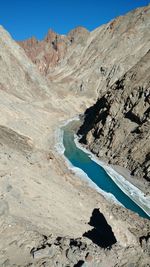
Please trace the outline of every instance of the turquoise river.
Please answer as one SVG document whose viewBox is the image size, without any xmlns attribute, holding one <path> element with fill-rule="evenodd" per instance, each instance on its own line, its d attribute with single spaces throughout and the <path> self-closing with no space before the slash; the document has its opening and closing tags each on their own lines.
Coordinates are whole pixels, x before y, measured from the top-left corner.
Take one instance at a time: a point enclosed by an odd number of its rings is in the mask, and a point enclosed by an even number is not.
<svg viewBox="0 0 150 267">
<path fill-rule="evenodd" d="M 108 193 L 110 193 L 125 207 L 137 213 L 142 217 L 150 219 L 149 218 L 149 216 L 132 200 L 122 191 L 101 166 L 91 159 L 90 155 L 82 150 L 76 146 L 74 139 L 74 131 L 70 129 L 67 124 L 67 126 L 63 127 L 63 144 L 65 149 L 64 154 L 66 158 L 70 161 L 73 166 L 79 168 L 86 173 L 89 178 L 100 188 L 104 191 Z"/>
</svg>

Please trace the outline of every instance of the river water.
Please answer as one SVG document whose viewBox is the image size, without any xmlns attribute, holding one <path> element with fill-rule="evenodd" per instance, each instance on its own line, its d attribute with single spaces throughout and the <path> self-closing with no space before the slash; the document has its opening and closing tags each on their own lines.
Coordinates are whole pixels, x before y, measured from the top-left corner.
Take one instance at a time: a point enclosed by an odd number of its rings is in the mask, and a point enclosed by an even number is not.
<svg viewBox="0 0 150 267">
<path fill-rule="evenodd" d="M 64 154 L 65 156 L 70 162 L 73 166 L 81 169 L 96 185 L 104 191 L 111 194 L 125 207 L 137 213 L 142 217 L 150 219 L 149 218 L 149 216 L 131 199 L 121 190 L 101 166 L 91 159 L 90 155 L 82 150 L 78 147 L 76 145 L 74 139 L 74 129 L 73 131 L 70 122 L 68 127 L 68 125 L 64 127 L 63 128 L 63 144 L 65 149 Z"/>
</svg>

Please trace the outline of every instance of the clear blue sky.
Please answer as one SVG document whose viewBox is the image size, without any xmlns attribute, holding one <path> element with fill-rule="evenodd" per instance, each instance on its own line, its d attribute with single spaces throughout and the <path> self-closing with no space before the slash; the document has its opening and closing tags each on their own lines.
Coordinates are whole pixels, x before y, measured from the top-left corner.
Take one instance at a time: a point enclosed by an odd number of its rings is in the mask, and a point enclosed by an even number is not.
<svg viewBox="0 0 150 267">
<path fill-rule="evenodd" d="M 90 30 L 92 30 L 104 23 L 108 22 L 115 17 L 123 14 L 137 7 L 143 6 L 148 4 L 149 0 L 83 0 L 0 0 L 0 24 L 4 26 L 4 28 L 8 30 L 15 40 L 22 40 L 34 36 L 41 40 L 45 36 L 49 28 L 53 29 L 55 31 L 60 34 L 65 34 L 75 27 L 79 26 L 83 26 Z"/>
</svg>

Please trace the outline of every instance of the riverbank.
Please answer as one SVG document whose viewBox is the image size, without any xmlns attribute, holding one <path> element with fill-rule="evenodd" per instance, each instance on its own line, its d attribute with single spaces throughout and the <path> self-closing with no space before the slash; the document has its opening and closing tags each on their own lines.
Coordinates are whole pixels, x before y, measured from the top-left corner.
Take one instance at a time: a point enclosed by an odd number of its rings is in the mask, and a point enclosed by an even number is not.
<svg viewBox="0 0 150 267">
<path fill-rule="evenodd" d="M 116 169 L 109 165 L 101 161 L 84 147 L 78 142 L 79 138 L 75 135 L 74 139 L 76 146 L 80 148 L 83 151 L 90 156 L 90 158 L 104 169 L 119 188 L 133 201 L 149 216 L 150 216 L 149 198 L 144 196 L 144 193 L 132 184 L 126 179 L 127 173 L 123 172 L 123 169 L 121 175 L 118 171 L 117 173 L 117 167 Z M 79 117 L 75 117 L 67 121 L 63 122 L 61 127 L 57 133 L 57 151 L 63 155 L 67 164 L 68 168 L 72 171 L 78 176 L 82 179 L 86 181 L 90 186 L 96 190 L 106 198 L 107 200 L 112 201 L 117 204 L 120 204 L 116 198 L 110 193 L 105 192 L 98 187 L 83 170 L 72 165 L 68 159 L 64 156 L 64 153 L 65 149 L 63 143 L 63 130 L 62 128 L 73 121 L 78 121 L 78 125 L 79 123 Z"/>
<path fill-rule="evenodd" d="M 60 128 L 56 130 L 56 143 L 55 148 L 56 150 L 63 158 L 70 172 L 77 176 L 89 186 L 95 190 L 103 196 L 105 197 L 105 199 L 112 203 L 117 204 L 121 206 L 123 205 L 110 193 L 108 193 L 104 191 L 95 184 L 82 169 L 79 168 L 74 166 L 67 158 L 64 154 L 65 150 L 65 148 L 63 142 L 63 138 L 64 132 L 62 128 L 66 126 L 70 122 L 76 119 L 77 120 L 79 121 L 79 118 L 77 117 L 71 120 L 70 119 L 66 121 L 63 123 L 62 124 Z"/>
<path fill-rule="evenodd" d="M 150 197 L 145 195 L 143 192 L 131 183 L 127 180 L 129 180 L 129 176 L 126 170 L 120 168 L 116 166 L 109 165 L 106 163 L 100 160 L 93 154 L 79 143 L 79 138 L 76 134 L 74 139 L 76 146 L 80 148 L 81 150 L 90 155 L 91 159 L 94 161 L 104 169 L 108 174 L 111 178 L 124 193 L 131 199 L 141 208 L 143 209 L 146 214 L 150 217 Z"/>
<path fill-rule="evenodd" d="M 145 197 L 148 199 L 150 199 L 150 195 L 148 191 L 149 191 L 148 189 L 149 185 L 147 181 L 142 181 L 144 180 L 139 179 L 136 177 L 131 175 L 129 170 L 123 167 L 116 165 L 111 165 L 114 170 L 115 170 L 121 175 L 127 179 L 125 180 L 127 180 L 141 191 L 143 192 Z"/>
</svg>

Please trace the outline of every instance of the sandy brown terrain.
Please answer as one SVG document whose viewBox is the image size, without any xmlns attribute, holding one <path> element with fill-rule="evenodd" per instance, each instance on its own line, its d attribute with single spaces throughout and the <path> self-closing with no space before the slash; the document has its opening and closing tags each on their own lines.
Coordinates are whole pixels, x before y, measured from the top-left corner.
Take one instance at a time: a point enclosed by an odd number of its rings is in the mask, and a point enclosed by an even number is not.
<svg viewBox="0 0 150 267">
<path fill-rule="evenodd" d="M 90 267 L 103 266 L 130 266 L 149 266 L 149 236 L 150 226 L 149 221 L 126 209 L 107 200 L 68 169 L 64 159 L 56 150 L 57 137 L 56 132 L 63 122 L 83 112 L 94 103 L 96 96 L 96 90 L 91 91 L 92 86 L 98 88 L 92 80 L 96 80 L 96 76 L 90 79 L 87 95 L 84 91 L 79 93 L 71 87 L 75 81 L 67 82 L 71 68 L 68 64 L 64 69 L 68 76 L 64 83 L 60 74 L 56 80 L 57 66 L 52 79 L 49 75 L 45 78 L 26 55 L 24 51 L 1 26 L 0 29 L 0 136 L 0 253 L 0 266 L 7 267 L 34 266 L 38 267 L 73 266 L 86 266 Z M 86 233 L 94 228 L 97 236 L 102 231 L 102 244 L 97 243 L 88 238 Z M 91 34 L 87 45 L 93 46 L 92 40 L 96 39 L 97 32 L 104 32 L 106 25 Z M 77 82 L 74 86 L 78 85 L 83 73 L 83 68 L 73 76 Z M 140 50 L 144 52 L 148 47 L 146 39 Z M 86 48 L 80 50 L 80 44 L 77 49 L 84 55 Z M 93 73 L 89 67 L 91 73 L 85 73 L 91 77 Z M 82 64 L 86 67 L 85 60 Z"/>
</svg>

